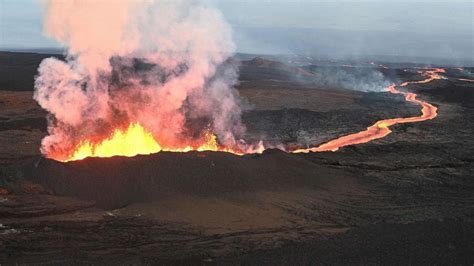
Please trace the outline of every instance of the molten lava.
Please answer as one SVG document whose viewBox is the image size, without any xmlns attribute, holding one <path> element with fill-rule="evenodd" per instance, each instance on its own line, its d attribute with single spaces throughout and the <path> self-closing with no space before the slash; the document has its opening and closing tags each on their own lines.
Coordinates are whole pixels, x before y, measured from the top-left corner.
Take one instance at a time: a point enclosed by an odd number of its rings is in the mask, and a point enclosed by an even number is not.
<svg viewBox="0 0 474 266">
<path fill-rule="evenodd" d="M 110 137 L 101 141 L 101 142 L 95 144 L 88 140 L 82 140 L 74 151 L 65 161 L 80 160 L 89 157 L 109 157 L 117 155 L 130 157 L 140 154 L 149 154 L 161 151 L 161 146 L 156 142 L 151 133 L 147 132 L 140 124 L 130 124 L 126 130 L 115 129 Z"/>
<path fill-rule="evenodd" d="M 119 129 L 114 130 L 111 136 L 96 143 L 89 140 L 84 140 L 79 143 L 73 152 L 60 161 L 68 161 L 81 160 L 88 157 L 104 157 L 121 156 L 132 157 L 138 155 L 143 155 L 155 153 L 162 151 L 181 152 L 188 152 L 193 150 L 200 151 L 220 151 L 233 153 L 242 156 L 242 152 L 228 148 L 222 147 L 218 144 L 216 136 L 210 132 L 206 132 L 203 137 L 193 145 L 184 145 L 178 148 L 170 148 L 162 147 L 155 139 L 152 134 L 138 123 L 131 123 L 125 130 Z"/>
<path fill-rule="evenodd" d="M 179 152 L 200 151 L 220 151 L 232 153 L 239 155 L 246 153 L 261 153 L 264 149 L 261 143 L 254 149 L 243 151 L 239 149 L 230 148 L 219 145 L 217 138 L 214 134 L 208 131 L 198 141 L 192 141 L 192 144 L 184 144 L 177 148 L 162 147 L 149 131 L 137 123 L 132 123 L 125 129 L 116 128 L 110 136 L 96 142 L 87 139 L 80 142 L 70 154 L 52 156 L 56 159 L 62 161 L 69 161 L 80 160 L 89 157 L 101 157 L 124 156 L 130 157 L 141 154 L 150 154 L 162 151 Z M 301 153 L 331 151 L 336 151 L 340 148 L 345 146 L 364 143 L 384 137 L 391 133 L 390 127 L 396 124 L 419 122 L 432 119 L 437 116 L 437 108 L 426 102 L 417 99 L 415 93 L 405 92 L 398 90 L 394 84 L 387 88 L 387 91 L 393 94 L 400 94 L 404 95 L 406 100 L 420 105 L 422 107 L 420 116 L 404 118 L 394 118 L 381 120 L 377 122 L 363 131 L 338 138 L 318 146 L 310 148 L 293 150 L 292 153 Z M 419 81 L 404 82 L 398 86 L 404 87 L 410 84 L 424 84 L 442 78 L 438 73 L 445 73 L 444 69 L 431 69 L 420 72 L 426 79 Z"/>
<path fill-rule="evenodd" d="M 337 151 L 339 148 L 350 145 L 366 143 L 370 141 L 384 137 L 391 133 L 390 127 L 396 124 L 419 122 L 432 119 L 437 116 L 437 108 L 429 103 L 417 99 L 415 93 L 404 92 L 397 90 L 395 85 L 391 85 L 387 89 L 390 93 L 397 94 L 403 94 L 406 100 L 418 104 L 422 106 L 421 115 L 416 117 L 387 119 L 378 121 L 374 124 L 363 131 L 345 136 L 335 139 L 316 147 L 305 149 L 298 149 L 293 151 L 293 153 L 303 153 L 329 151 Z M 404 87 L 410 84 L 424 84 L 442 78 L 438 73 L 445 73 L 444 69 L 439 68 L 419 72 L 428 78 L 420 81 L 404 82 L 399 86 Z"/>
</svg>

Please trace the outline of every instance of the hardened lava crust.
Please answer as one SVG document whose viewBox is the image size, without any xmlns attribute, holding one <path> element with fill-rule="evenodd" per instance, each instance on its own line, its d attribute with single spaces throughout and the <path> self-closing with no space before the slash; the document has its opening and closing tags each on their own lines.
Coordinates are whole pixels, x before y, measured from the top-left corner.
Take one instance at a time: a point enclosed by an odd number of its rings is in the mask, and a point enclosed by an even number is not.
<svg viewBox="0 0 474 266">
<path fill-rule="evenodd" d="M 344 147 L 335 152 L 291 154 L 275 149 L 259 154 L 239 156 L 223 152 L 161 153 L 131 157 L 92 158 L 64 163 L 45 158 L 38 150 L 46 133 L 46 115 L 32 99 L 33 77 L 38 64 L 47 55 L 2 53 L 0 58 L 0 263 L 59 263 L 203 264 L 207 263 L 260 265 L 297 264 L 383 264 L 388 261 L 398 264 L 472 264 L 474 245 L 474 183 L 473 179 L 474 145 L 474 96 L 473 69 L 445 67 L 443 78 L 424 84 L 411 84 L 403 89 L 438 108 L 438 116 L 433 120 L 393 126 L 391 135 L 367 143 Z M 246 139 L 285 143 L 289 147 L 317 145 L 341 136 L 361 131 L 381 119 L 420 115 L 420 107 L 388 92 L 367 92 L 316 83 L 318 73 L 327 73 L 329 67 L 359 76 L 367 68 L 315 65 L 298 68 L 261 58 L 241 62 L 238 91 L 245 101 L 243 120 L 247 127 Z M 412 64 L 390 64 L 381 62 L 384 67 L 373 68 L 394 83 L 425 79 L 418 72 L 420 66 Z"/>
</svg>

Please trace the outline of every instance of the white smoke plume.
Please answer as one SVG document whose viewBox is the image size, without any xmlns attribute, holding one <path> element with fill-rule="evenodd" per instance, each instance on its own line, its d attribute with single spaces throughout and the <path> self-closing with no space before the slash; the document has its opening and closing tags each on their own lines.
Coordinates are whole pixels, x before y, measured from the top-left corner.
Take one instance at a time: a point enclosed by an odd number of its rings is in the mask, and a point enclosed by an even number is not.
<svg viewBox="0 0 474 266">
<path fill-rule="evenodd" d="M 346 68 L 320 67 L 314 70 L 317 77 L 312 81 L 320 85 L 336 87 L 367 92 L 385 92 L 387 87 L 391 84 L 382 73 L 375 69 L 362 67 Z"/>
<path fill-rule="evenodd" d="M 187 0 L 90 0 L 72 1 L 50 0 L 45 2 L 44 32 L 67 47 L 66 61 L 50 58 L 44 60 L 39 66 L 39 74 L 36 78 L 34 99 L 51 114 L 49 118 L 49 135 L 42 140 L 42 152 L 47 155 L 68 152 L 82 139 L 95 139 L 110 133 L 113 128 L 126 126 L 131 122 L 138 122 L 152 133 L 162 146 L 178 147 L 187 140 L 198 137 L 207 129 L 216 134 L 220 143 L 227 146 L 241 145 L 236 140 L 245 130 L 240 121 L 241 112 L 237 93 L 233 88 L 237 81 L 237 66 L 225 62 L 235 50 L 230 28 L 218 10 L 199 1 Z"/>
</svg>

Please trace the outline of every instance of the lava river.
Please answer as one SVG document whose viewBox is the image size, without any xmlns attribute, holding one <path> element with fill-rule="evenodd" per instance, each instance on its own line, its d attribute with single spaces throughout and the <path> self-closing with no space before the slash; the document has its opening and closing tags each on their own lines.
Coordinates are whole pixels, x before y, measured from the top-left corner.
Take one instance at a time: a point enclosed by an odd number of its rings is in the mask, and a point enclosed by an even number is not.
<svg viewBox="0 0 474 266">
<path fill-rule="evenodd" d="M 336 151 L 340 148 L 346 146 L 365 143 L 373 140 L 382 138 L 391 133 L 390 127 L 397 124 L 410 123 L 419 122 L 432 119 L 437 116 L 437 108 L 429 103 L 417 99 L 415 93 L 405 92 L 398 90 L 395 85 L 391 85 L 386 89 L 391 93 L 404 95 L 406 100 L 420 105 L 422 107 L 420 116 L 404 118 L 395 118 L 380 120 L 363 131 L 340 137 L 315 147 L 304 149 L 297 149 L 291 152 L 296 153 L 323 152 L 324 151 Z M 439 73 L 445 73 L 445 70 L 440 68 L 432 69 L 418 72 L 427 78 L 423 80 L 417 81 L 405 82 L 399 85 L 401 87 L 405 87 L 410 84 L 425 84 L 435 80 L 442 79 Z"/>
<path fill-rule="evenodd" d="M 144 128 L 139 124 L 130 124 L 128 128 L 124 129 L 116 129 L 110 137 L 105 139 L 98 143 L 94 143 L 88 140 L 82 141 L 74 150 L 71 154 L 67 155 L 51 155 L 49 156 L 63 162 L 70 161 L 81 160 L 87 157 L 99 157 L 126 156 L 130 157 L 140 154 L 150 154 L 162 151 L 183 152 L 194 151 L 216 151 L 229 152 L 238 155 L 242 155 L 248 153 L 262 153 L 264 148 L 261 143 L 252 149 L 242 150 L 221 146 L 217 141 L 216 136 L 210 132 L 206 133 L 203 138 L 194 143 L 188 143 L 177 148 L 172 148 L 162 147 L 156 139 Z M 391 85 L 386 90 L 391 93 L 404 95 L 406 100 L 420 105 L 422 107 L 420 116 L 404 118 L 395 118 L 380 120 L 365 130 L 360 132 L 340 137 L 315 147 L 307 148 L 300 148 L 288 152 L 295 153 L 307 153 L 312 152 L 335 151 L 344 146 L 366 143 L 372 140 L 382 138 L 391 133 L 390 127 L 396 124 L 419 122 L 435 118 L 437 115 L 437 108 L 426 102 L 417 99 L 415 93 L 405 92 L 398 90 L 396 85 Z M 430 69 L 419 71 L 419 73 L 427 78 L 420 81 L 403 82 L 399 87 L 405 87 L 410 84 L 424 84 L 442 78 L 439 73 L 444 73 L 444 69 Z"/>
</svg>

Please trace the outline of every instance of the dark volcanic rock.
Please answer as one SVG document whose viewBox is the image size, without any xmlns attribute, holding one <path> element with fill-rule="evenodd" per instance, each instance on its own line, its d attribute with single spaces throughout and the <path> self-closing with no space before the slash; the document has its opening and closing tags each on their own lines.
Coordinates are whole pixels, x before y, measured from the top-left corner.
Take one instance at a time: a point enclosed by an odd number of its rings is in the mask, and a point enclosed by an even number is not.
<svg viewBox="0 0 474 266">
<path fill-rule="evenodd" d="M 17 91 L 31 91 L 34 85 L 34 76 L 38 74 L 37 70 L 39 65 L 42 60 L 49 57 L 64 58 L 63 56 L 56 54 L 21 53 L 5 52 L 0 52 L 0 88 Z"/>
<path fill-rule="evenodd" d="M 181 194 L 210 197 L 214 197 L 239 193 L 261 191 L 284 190 L 296 188 L 308 188 L 327 189 L 339 186 L 337 190 L 347 188 L 346 182 L 347 178 L 343 172 L 321 165 L 316 165 L 304 159 L 276 150 L 259 155 L 236 156 L 228 153 L 216 152 L 203 152 L 175 153 L 163 152 L 147 156 L 100 158 L 88 158 L 84 160 L 63 163 L 43 158 L 39 163 L 32 162 L 24 168 L 25 175 L 31 180 L 39 183 L 50 189 L 57 195 L 78 197 L 82 199 L 96 202 L 98 206 L 109 209 L 121 207 L 136 202 L 153 201 L 171 195 Z"/>
<path fill-rule="evenodd" d="M 199 264 L 214 263 L 270 265 L 289 264 L 472 264 L 474 203 L 474 170 L 473 132 L 472 83 L 459 81 L 460 74 L 453 69 L 445 75 L 447 79 L 426 84 L 410 85 L 403 89 L 419 92 L 419 98 L 438 106 L 439 117 L 425 122 L 393 126 L 390 136 L 364 144 L 345 147 L 336 152 L 309 154 L 287 154 L 277 150 L 270 150 L 261 155 L 237 156 L 225 153 L 163 153 L 147 156 L 103 158 L 91 158 L 76 162 L 62 163 L 45 159 L 38 160 L 40 141 L 44 134 L 44 114 L 31 99 L 31 92 L 0 92 L 0 263 L 99 264 Z M 271 139 L 289 141 L 306 139 L 311 144 L 363 129 L 380 118 L 419 115 L 419 106 L 405 103 L 402 98 L 385 93 L 368 93 L 332 88 L 322 88 L 294 81 L 299 71 L 281 64 L 257 59 L 241 65 L 242 76 L 239 90 L 255 107 L 253 111 L 245 110 L 244 119 L 251 135 L 262 134 Z M 34 55 L 19 55 L 18 61 L 0 58 L 3 75 L 0 81 L 11 90 L 32 82 L 36 67 L 27 60 L 40 60 Z M 378 69 L 394 80 L 423 80 L 414 67 L 399 65 L 396 69 Z M 14 71 L 14 79 L 5 76 Z"/>
<path fill-rule="evenodd" d="M 3 198 L 3 202 L 0 206 L 0 218 L 27 218 L 38 217 L 68 213 L 79 210 L 90 208 L 96 205 L 92 202 L 86 202 L 73 199 L 74 198 L 57 197 L 49 195 L 21 195 L 19 196 L 11 195 Z"/>
<path fill-rule="evenodd" d="M 434 221 L 429 221 L 410 224 L 376 225 L 354 229 L 330 239 L 323 239 L 306 243 L 289 243 L 275 250 L 261 252 L 247 255 L 237 260 L 231 258 L 227 260 L 223 259 L 219 261 L 229 263 L 236 262 L 248 265 L 372 265 L 385 264 L 389 262 L 399 265 L 422 264 L 433 264 L 431 263 L 466 265 L 471 264 L 474 260 L 474 245 L 472 241 L 474 237 L 474 223 L 462 223 L 458 221 L 449 220 L 444 222 Z"/>
</svg>

